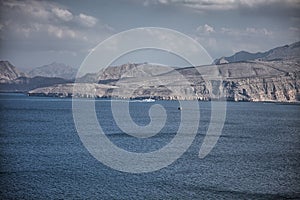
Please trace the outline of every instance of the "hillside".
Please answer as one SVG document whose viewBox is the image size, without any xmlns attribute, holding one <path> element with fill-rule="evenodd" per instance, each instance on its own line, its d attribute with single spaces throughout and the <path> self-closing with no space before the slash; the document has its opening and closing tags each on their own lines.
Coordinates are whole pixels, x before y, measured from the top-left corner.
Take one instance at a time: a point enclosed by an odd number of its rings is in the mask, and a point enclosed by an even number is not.
<svg viewBox="0 0 300 200">
<path fill-rule="evenodd" d="M 295 102 L 300 100 L 300 91 L 299 93 L 300 61 L 299 56 L 300 42 L 293 44 L 275 48 L 263 53 L 259 53 L 251 54 L 244 51 L 227 58 L 222 58 L 222 63 L 215 65 L 211 65 L 194 67 L 176 68 L 150 64 L 146 63 L 134 64 L 129 63 L 118 66 L 112 66 L 101 70 L 97 73 L 93 74 L 88 74 L 76 80 L 76 84 L 72 81 L 57 77 L 28 77 L 19 71 L 7 61 L 1 61 L 1 78 L 0 91 L 29 91 L 29 95 L 57 96 L 102 97 L 125 98 L 149 98 L 175 100 L 189 100 L 193 99 L 202 100 L 208 100 L 219 99 L 218 93 L 221 92 L 225 94 L 220 98 L 232 101 L 266 101 L 289 102 Z M 58 74 L 67 74 L 68 68 L 61 67 L 60 70 L 55 70 L 57 66 L 53 67 L 54 71 L 48 74 L 50 76 L 58 76 Z M 218 80 L 204 81 L 203 77 L 213 77 L 215 72 L 222 78 L 222 81 Z M 52 69 L 44 66 L 42 69 Z M 74 92 L 74 85 L 78 90 Z M 216 67 L 216 71 L 211 70 Z M 42 70 L 44 74 L 47 70 Z M 72 68 L 70 73 L 73 73 Z"/>
<path fill-rule="evenodd" d="M 17 68 L 7 61 L 0 61 L 0 83 L 9 83 L 16 79 L 20 77 L 25 77 L 28 76 L 24 73 L 18 70 Z"/>
<path fill-rule="evenodd" d="M 44 77 L 40 76 L 30 77 L 26 74 L 20 71 L 8 61 L 0 61 L 0 92 L 26 92 L 30 90 L 32 90 L 36 88 L 52 86 L 56 84 L 61 84 L 68 83 L 72 82 L 72 81 L 61 78 L 55 77 Z"/>
<path fill-rule="evenodd" d="M 54 77 L 42 77 L 36 76 L 38 77 L 29 78 L 31 77 L 19 77 L 12 82 L 8 83 L 4 83 L 0 84 L 0 92 L 27 92 L 34 89 L 44 87 L 48 87 L 53 86 L 57 84 L 63 84 L 72 82 L 72 81 Z"/>
<path fill-rule="evenodd" d="M 102 97 L 127 98 L 149 98 L 175 100 L 190 100 L 194 99 L 203 100 L 210 100 L 218 98 L 213 91 L 215 87 L 222 87 L 225 94 L 225 99 L 232 101 L 268 101 L 291 102 L 300 101 L 299 91 L 300 63 L 293 60 L 288 61 L 258 61 L 235 63 L 230 63 L 221 65 L 217 65 L 219 73 L 223 78 L 223 82 L 217 81 L 205 82 L 202 77 L 212 75 L 211 65 L 207 66 L 181 68 L 170 70 L 165 73 L 152 74 L 137 74 L 133 76 L 128 76 L 136 73 L 140 67 L 138 66 L 127 69 L 126 76 L 122 76 L 121 70 L 122 66 L 113 70 L 119 72 L 108 78 L 114 78 L 114 81 L 104 83 L 107 77 L 103 75 L 103 79 L 96 80 L 104 84 L 92 83 L 82 83 L 76 86 L 77 92 L 73 94 L 73 88 L 74 84 L 62 85 L 57 85 L 52 87 L 40 88 L 30 91 L 29 95 L 58 96 Z M 187 85 L 182 81 L 188 80 Z"/>
<path fill-rule="evenodd" d="M 160 65 L 156 65 L 147 63 L 128 63 L 118 66 L 112 66 L 102 69 L 97 73 L 92 74 L 92 73 L 87 74 L 77 79 L 77 82 L 84 83 L 97 83 L 104 84 L 111 83 L 111 84 L 119 80 L 119 79 L 139 77 L 149 77 L 169 72 L 172 68 Z"/>
<path fill-rule="evenodd" d="M 286 45 L 281 47 L 278 47 L 262 53 L 261 52 L 255 53 L 250 53 L 246 51 L 242 51 L 238 52 L 231 56 L 227 57 L 223 57 L 215 60 L 213 64 L 222 64 L 229 63 L 246 61 L 253 60 L 269 61 L 276 60 L 282 60 L 295 59 L 299 58 L 300 52 L 300 42 L 297 42 L 290 45 Z"/>
<path fill-rule="evenodd" d="M 39 76 L 44 77 L 52 77 L 61 78 L 69 80 L 71 80 L 75 78 L 77 71 L 77 70 L 71 67 L 64 64 L 60 63 L 53 62 L 53 63 L 39 67 L 36 68 L 27 73 L 31 77 Z"/>
</svg>

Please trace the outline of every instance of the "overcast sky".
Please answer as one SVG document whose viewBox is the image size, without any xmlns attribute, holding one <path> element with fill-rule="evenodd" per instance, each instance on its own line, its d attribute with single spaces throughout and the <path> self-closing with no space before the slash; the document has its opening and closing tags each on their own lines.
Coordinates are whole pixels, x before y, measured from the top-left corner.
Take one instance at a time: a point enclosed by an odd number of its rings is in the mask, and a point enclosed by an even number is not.
<svg viewBox="0 0 300 200">
<path fill-rule="evenodd" d="M 243 50 L 251 52 L 264 51 L 279 46 L 292 43 L 300 40 L 300 0 L 294 0 L 188 0 L 137 0 L 79 1 L 66 0 L 56 1 L 28 1 L 0 0 L 1 4 L 0 33 L 0 59 L 9 61 L 19 68 L 28 69 L 57 61 L 78 68 L 88 53 L 100 42 L 112 35 L 135 27 L 161 27 L 173 29 L 186 34 L 198 41 L 208 52 L 214 58 L 231 55 L 236 52 Z M 116 62 L 160 62 L 163 58 L 169 58 L 163 53 L 147 51 L 142 54 L 137 53 L 123 58 Z M 165 64 L 184 65 L 175 59 L 165 59 Z M 151 58 L 157 57 L 161 59 L 146 60 L 150 57 L 143 54 L 151 54 Z M 167 60 L 172 60 L 168 64 Z"/>
</svg>

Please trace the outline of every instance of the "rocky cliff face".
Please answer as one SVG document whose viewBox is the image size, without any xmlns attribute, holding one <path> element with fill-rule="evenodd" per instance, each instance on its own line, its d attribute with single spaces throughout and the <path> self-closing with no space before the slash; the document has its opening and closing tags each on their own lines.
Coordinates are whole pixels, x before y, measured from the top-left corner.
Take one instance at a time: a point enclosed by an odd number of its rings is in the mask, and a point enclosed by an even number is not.
<svg viewBox="0 0 300 200">
<path fill-rule="evenodd" d="M 1 72 L 0 80 L 5 83 L 0 84 L 0 90 L 13 87 L 14 91 L 31 89 L 29 95 L 62 96 L 99 97 L 130 98 L 147 98 L 185 100 L 209 100 L 218 99 L 236 101 L 264 101 L 295 102 L 300 100 L 299 86 L 300 68 L 300 41 L 293 44 L 275 48 L 263 53 L 256 53 L 254 54 L 243 51 L 236 54 L 230 57 L 224 57 L 219 60 L 217 65 L 213 65 L 194 67 L 177 68 L 148 64 L 149 63 L 135 64 L 127 64 L 105 68 L 94 74 L 88 74 L 76 80 L 76 83 L 59 78 L 53 78 L 37 77 L 33 78 L 21 77 L 25 74 L 20 73 L 10 64 L 4 61 L 0 62 Z M 207 81 L 205 77 L 213 77 L 217 75 L 223 78 L 218 80 L 214 79 Z M 52 73 L 57 73 L 55 66 Z M 48 75 L 52 76 L 49 71 Z"/>
<path fill-rule="evenodd" d="M 114 79 L 114 81 L 105 84 L 93 83 L 81 83 L 74 86 L 78 90 L 73 91 L 74 84 L 61 85 L 33 90 L 29 92 L 32 95 L 36 94 L 40 95 L 63 96 L 102 97 L 129 98 L 149 98 L 176 100 L 190 100 L 194 99 L 203 100 L 210 100 L 220 98 L 214 91 L 217 87 L 217 92 L 223 92 L 222 99 L 237 101 L 268 101 L 291 102 L 299 101 L 299 89 L 300 63 L 296 60 L 286 60 L 284 61 L 256 61 L 224 64 L 215 66 L 209 66 L 193 67 L 163 70 L 159 71 L 158 68 L 147 66 L 141 66 L 127 67 L 123 72 L 124 66 L 120 66 L 120 69 L 114 68 L 110 70 L 108 69 L 111 74 L 108 75 L 108 71 L 101 76 L 99 82 L 109 79 Z M 222 77 L 223 81 L 215 81 L 205 82 L 202 76 L 210 76 L 212 72 L 212 67 L 217 67 L 219 75 Z"/>
<path fill-rule="evenodd" d="M 299 92 L 300 80 L 299 82 L 300 72 L 300 63 L 294 60 L 288 61 L 275 61 L 269 62 L 263 61 L 259 61 L 243 63 L 234 63 L 226 65 L 221 68 L 222 73 L 224 77 L 224 87 L 226 91 L 226 95 L 227 99 L 237 101 L 282 101 L 280 102 L 299 101 L 300 99 Z"/>
</svg>

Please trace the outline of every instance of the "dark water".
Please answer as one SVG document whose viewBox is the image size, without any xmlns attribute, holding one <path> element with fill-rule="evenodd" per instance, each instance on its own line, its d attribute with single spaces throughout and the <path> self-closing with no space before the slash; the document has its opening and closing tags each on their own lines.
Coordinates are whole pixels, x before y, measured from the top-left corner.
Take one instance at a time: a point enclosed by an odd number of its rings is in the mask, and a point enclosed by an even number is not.
<svg viewBox="0 0 300 200">
<path fill-rule="evenodd" d="M 300 105 L 284 105 L 268 103 L 239 103 L 227 102 L 227 117 L 222 134 L 217 144 L 210 154 L 203 159 L 198 159 L 198 152 L 208 126 L 210 114 L 210 102 L 200 102 L 201 114 L 201 120 L 198 133 L 192 145 L 184 155 L 169 166 L 158 171 L 144 174 L 132 174 L 116 171 L 102 164 L 91 156 L 82 144 L 76 131 L 73 120 L 71 99 L 64 99 L 29 97 L 18 94 L 0 94 L 0 148 L 1 158 L 0 179 L 1 199 L 139 199 L 290 199 L 300 199 Z M 162 147 L 170 141 L 178 128 L 180 114 L 177 110 L 178 102 L 172 101 L 156 101 L 167 108 L 168 119 L 167 124 L 160 134 L 148 139 L 134 139 L 121 132 L 114 123 L 111 115 L 108 101 L 97 101 L 96 107 L 102 107 L 97 113 L 100 123 L 110 139 L 117 145 L 130 151 L 143 152 L 152 151 Z M 144 103 L 130 102 L 131 113 L 136 123 L 142 125 L 149 123 L 149 116 L 144 114 L 152 103 Z"/>
</svg>

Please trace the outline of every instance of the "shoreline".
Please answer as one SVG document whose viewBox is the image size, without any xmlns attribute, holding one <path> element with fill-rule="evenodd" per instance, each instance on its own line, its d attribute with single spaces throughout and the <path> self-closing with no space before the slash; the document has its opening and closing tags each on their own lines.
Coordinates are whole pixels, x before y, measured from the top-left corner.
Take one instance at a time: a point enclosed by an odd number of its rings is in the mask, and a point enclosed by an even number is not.
<svg viewBox="0 0 300 200">
<path fill-rule="evenodd" d="M 74 97 L 70 95 L 71 96 L 61 96 L 58 94 L 50 94 L 50 95 L 42 93 L 31 93 L 19 91 L 15 92 L 9 91 L 0 91 L 0 94 L 23 94 L 24 96 L 37 97 L 53 98 L 72 99 L 72 98 L 79 99 L 91 99 L 100 100 L 100 99 L 107 100 L 129 100 L 127 101 L 134 100 L 139 100 L 152 99 L 156 101 L 191 101 L 208 102 L 214 101 L 227 102 L 234 102 L 239 103 L 248 102 L 255 103 L 276 104 L 296 105 L 300 105 L 300 101 L 277 101 L 273 100 L 261 101 L 255 101 L 243 100 L 235 101 L 231 99 L 222 100 L 218 99 L 210 99 L 206 100 L 194 99 L 174 99 L 170 98 L 154 97 L 144 96 L 146 97 L 133 97 L 129 98 L 111 97 L 86 97 L 80 96 Z"/>
</svg>

